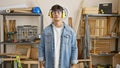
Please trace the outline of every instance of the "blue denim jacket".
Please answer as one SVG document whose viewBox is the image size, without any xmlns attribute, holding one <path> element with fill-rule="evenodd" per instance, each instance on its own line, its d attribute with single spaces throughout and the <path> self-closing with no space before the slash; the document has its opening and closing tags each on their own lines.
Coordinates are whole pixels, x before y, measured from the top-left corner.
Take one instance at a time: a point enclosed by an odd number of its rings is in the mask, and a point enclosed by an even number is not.
<svg viewBox="0 0 120 68">
<path fill-rule="evenodd" d="M 78 51 L 76 43 L 76 37 L 75 33 L 69 26 L 64 23 L 64 26 L 62 31 L 61 40 L 60 50 L 60 54 L 59 59 L 60 57 L 59 64 L 59 68 L 70 68 L 71 64 L 77 64 L 78 60 L 77 61 L 78 55 Z M 51 23 L 50 25 L 46 27 L 43 31 L 41 35 L 41 39 L 40 42 L 38 49 L 39 47 L 39 61 L 44 61 L 45 63 L 45 68 L 54 68 L 54 38 L 53 27 Z"/>
</svg>

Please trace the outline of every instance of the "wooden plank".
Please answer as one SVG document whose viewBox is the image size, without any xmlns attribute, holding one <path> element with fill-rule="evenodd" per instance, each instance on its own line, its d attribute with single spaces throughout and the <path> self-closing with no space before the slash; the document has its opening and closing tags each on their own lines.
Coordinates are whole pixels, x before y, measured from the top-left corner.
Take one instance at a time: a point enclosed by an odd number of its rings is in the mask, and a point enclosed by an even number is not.
<svg viewBox="0 0 120 68">
<path fill-rule="evenodd" d="M 15 12 L 25 11 L 28 12 L 32 12 L 32 7 L 27 7 L 29 8 L 13 8 L 4 10 L 8 13 Z"/>
<path fill-rule="evenodd" d="M 77 39 L 77 43 L 78 49 L 78 59 L 81 59 L 82 55 L 82 48 L 81 43 L 81 39 Z"/>
<path fill-rule="evenodd" d="M 95 36 L 99 36 L 99 20 L 97 18 L 95 26 Z"/>
<path fill-rule="evenodd" d="M 79 59 L 78 62 L 89 61 L 91 61 L 91 59 Z"/>
<path fill-rule="evenodd" d="M 39 64 L 39 61 L 37 60 L 21 60 L 21 63 L 26 64 Z"/>
<path fill-rule="evenodd" d="M 72 17 L 69 17 L 68 19 L 68 23 L 70 27 L 74 27 L 72 25 Z"/>
<path fill-rule="evenodd" d="M 76 18 L 77 18 L 76 22 L 74 26 L 74 31 L 75 29 L 76 34 L 78 34 L 78 28 L 80 24 L 82 14 L 82 10 L 83 6 L 85 0 L 82 0 L 80 4 L 78 13 Z"/>
<path fill-rule="evenodd" d="M 16 20 L 13 20 L 13 29 L 12 27 L 14 33 L 15 31 L 16 33 Z M 15 43 L 16 41 L 16 34 L 17 33 L 13 34 L 13 39 Z"/>
<path fill-rule="evenodd" d="M 26 8 L 12 8 L 9 10 L 22 10 L 31 11 L 33 7 L 30 7 Z"/>
<path fill-rule="evenodd" d="M 28 68 L 31 68 L 31 64 L 28 64 Z"/>
<path fill-rule="evenodd" d="M 8 35 L 7 34 L 8 30 L 7 25 L 7 21 L 5 20 L 3 20 L 3 24 L 4 34 L 4 41 L 7 41 L 8 39 Z"/>
<path fill-rule="evenodd" d="M 3 55 L 9 56 L 12 55 L 10 56 L 14 55 L 15 55 L 15 56 L 20 54 L 10 53 L 0 53 L 1 57 Z"/>
<path fill-rule="evenodd" d="M 19 10 L 14 10 L 14 12 L 23 13 L 33 13 L 31 11 Z"/>
<path fill-rule="evenodd" d="M 110 17 L 107 17 L 107 34 L 109 37 L 110 33 Z"/>
<path fill-rule="evenodd" d="M 79 68 L 84 68 L 84 66 L 83 62 L 80 62 L 79 64 Z"/>
<path fill-rule="evenodd" d="M 38 59 L 38 48 L 31 48 L 30 58 L 33 59 Z"/>
<path fill-rule="evenodd" d="M 11 61 L 18 60 L 16 58 L 2 58 L 3 61 Z"/>
</svg>

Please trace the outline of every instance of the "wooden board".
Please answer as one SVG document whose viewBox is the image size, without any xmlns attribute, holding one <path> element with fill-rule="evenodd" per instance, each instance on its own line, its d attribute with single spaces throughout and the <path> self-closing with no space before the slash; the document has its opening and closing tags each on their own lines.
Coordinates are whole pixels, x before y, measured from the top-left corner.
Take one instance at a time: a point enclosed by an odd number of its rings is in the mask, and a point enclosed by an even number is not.
<svg viewBox="0 0 120 68">
<path fill-rule="evenodd" d="M 92 50 L 93 48 L 93 53 L 96 54 L 109 53 L 111 51 L 111 47 L 112 43 L 111 40 L 107 39 L 109 40 L 93 40 L 93 44 L 92 42 L 93 46 L 93 47 Z"/>
<path fill-rule="evenodd" d="M 98 14 L 98 10 L 99 12 L 98 7 L 84 7 L 82 13 L 83 14 Z"/>
<path fill-rule="evenodd" d="M 72 17 L 69 17 L 68 19 L 68 23 L 70 27 L 74 27 L 72 25 Z"/>
<path fill-rule="evenodd" d="M 5 20 L 3 20 L 3 24 L 4 28 L 3 26 L 4 32 L 4 41 L 7 41 L 8 39 L 8 35 L 7 34 L 8 30 L 7 25 L 7 21 Z"/>
<path fill-rule="evenodd" d="M 107 17 L 107 35 L 110 35 L 110 17 Z"/>
<path fill-rule="evenodd" d="M 30 58 L 33 59 L 38 59 L 38 48 L 31 48 Z"/>
<path fill-rule="evenodd" d="M 98 37 L 105 36 L 109 36 L 107 34 L 107 30 L 109 30 L 105 27 L 107 27 L 107 19 L 103 18 L 98 19 L 94 18 L 89 18 L 88 20 L 89 24 L 88 22 L 89 26 L 90 36 L 93 37 Z M 80 23 L 81 27 L 80 25 L 81 29 L 80 27 L 80 33 L 78 33 L 82 36 L 84 36 L 85 32 L 85 22 L 84 21 Z"/>
<path fill-rule="evenodd" d="M 77 43 L 78 49 L 78 59 L 81 59 L 82 55 L 82 48 L 81 43 L 81 39 L 77 39 Z"/>
<path fill-rule="evenodd" d="M 76 34 L 78 34 L 78 30 L 80 23 L 82 14 L 82 10 L 83 6 L 85 0 L 82 0 L 80 4 L 77 16 L 77 18 L 76 22 L 74 26 L 74 31 L 75 29 Z"/>
<path fill-rule="evenodd" d="M 32 13 L 32 7 L 28 7 L 30 8 L 16 8 L 6 9 L 7 14 L 8 13 L 15 12 L 28 13 Z"/>
</svg>

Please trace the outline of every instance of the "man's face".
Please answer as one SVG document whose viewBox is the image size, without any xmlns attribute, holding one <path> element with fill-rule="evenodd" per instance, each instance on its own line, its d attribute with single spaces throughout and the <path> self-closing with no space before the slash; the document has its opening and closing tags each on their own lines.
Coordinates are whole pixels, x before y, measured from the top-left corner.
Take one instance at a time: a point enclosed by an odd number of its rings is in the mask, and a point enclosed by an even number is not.
<svg viewBox="0 0 120 68">
<path fill-rule="evenodd" d="M 60 10 L 56 11 L 53 11 L 52 13 L 53 19 L 54 21 L 58 21 L 62 20 L 62 11 L 58 11 Z"/>
</svg>

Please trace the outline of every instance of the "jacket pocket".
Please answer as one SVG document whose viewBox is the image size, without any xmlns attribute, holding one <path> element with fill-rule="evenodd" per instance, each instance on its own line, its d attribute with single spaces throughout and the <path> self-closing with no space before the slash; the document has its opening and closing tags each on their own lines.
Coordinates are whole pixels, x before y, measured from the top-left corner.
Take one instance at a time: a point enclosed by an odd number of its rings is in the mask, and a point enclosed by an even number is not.
<svg viewBox="0 0 120 68">
<path fill-rule="evenodd" d="M 70 36 L 71 35 L 64 35 L 63 38 L 65 46 L 67 46 L 69 44 Z"/>
</svg>

